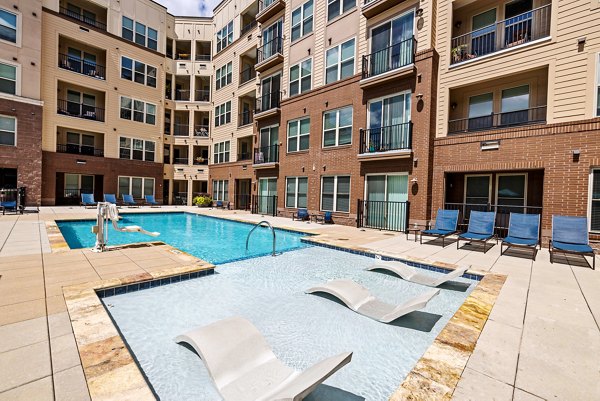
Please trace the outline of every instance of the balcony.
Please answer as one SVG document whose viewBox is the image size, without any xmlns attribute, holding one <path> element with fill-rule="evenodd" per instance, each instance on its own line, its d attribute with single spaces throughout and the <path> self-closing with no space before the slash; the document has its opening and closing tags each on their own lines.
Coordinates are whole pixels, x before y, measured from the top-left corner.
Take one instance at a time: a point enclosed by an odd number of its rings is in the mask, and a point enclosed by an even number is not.
<svg viewBox="0 0 600 401">
<path fill-rule="evenodd" d="M 255 169 L 266 168 L 271 168 L 277 166 L 279 161 L 279 145 L 274 145 L 258 148 L 254 150 L 253 166 Z"/>
<path fill-rule="evenodd" d="M 98 29 L 106 32 L 107 28 L 106 23 L 101 21 L 97 20 L 96 14 L 89 12 L 78 7 L 67 8 L 65 7 L 59 7 L 59 13 L 75 21 Z M 105 16 L 107 11 L 104 11 Z"/>
<path fill-rule="evenodd" d="M 189 123 L 174 123 L 174 127 L 173 134 L 175 136 L 189 136 Z"/>
<path fill-rule="evenodd" d="M 176 89 L 175 94 L 175 100 L 178 101 L 190 101 L 190 97 L 191 91 L 188 89 Z"/>
<path fill-rule="evenodd" d="M 57 149 L 55 150 L 59 153 L 65 153 L 81 155 L 90 156 L 103 157 L 104 153 L 103 149 L 99 149 L 92 146 L 81 145 L 75 144 L 57 144 Z"/>
<path fill-rule="evenodd" d="M 198 102 L 209 102 L 210 100 L 210 90 L 207 90 L 204 89 L 200 90 L 195 90 L 195 101 Z"/>
<path fill-rule="evenodd" d="M 253 112 L 250 110 L 238 114 L 238 127 L 241 127 L 252 124 L 254 120 L 253 117 Z"/>
<path fill-rule="evenodd" d="M 256 56 L 257 64 L 255 65 L 255 69 L 258 73 L 264 71 L 278 64 L 283 62 L 283 56 L 282 52 L 283 48 L 283 39 L 280 37 L 276 37 L 270 41 L 263 44 L 257 49 L 257 58 Z"/>
<path fill-rule="evenodd" d="M 370 18 L 380 14 L 385 11 L 403 2 L 405 0 L 364 0 L 362 7 L 362 13 L 366 18 Z"/>
<path fill-rule="evenodd" d="M 180 158 L 175 158 L 173 159 L 173 163 L 176 165 L 188 165 L 189 163 L 189 159 L 186 157 L 178 157 Z"/>
<path fill-rule="evenodd" d="M 398 124 L 376 128 L 361 130 L 360 135 L 360 142 L 359 159 L 364 161 L 403 158 L 410 157 L 412 150 L 412 121 L 406 123 Z"/>
<path fill-rule="evenodd" d="M 448 134 L 456 134 L 469 133 L 490 130 L 514 127 L 535 124 L 546 124 L 546 116 L 547 106 L 540 106 L 531 108 L 508 112 L 492 113 L 488 115 L 468 118 L 455 119 L 449 121 Z"/>
<path fill-rule="evenodd" d="M 261 95 L 256 101 L 256 108 L 254 114 L 254 118 L 257 119 L 266 117 L 278 114 L 280 111 L 280 105 L 282 94 L 281 90 L 280 91 L 272 92 Z"/>
<path fill-rule="evenodd" d="M 360 85 L 363 87 L 384 83 L 397 78 L 414 73 L 414 64 L 416 45 L 416 41 L 414 37 L 405 40 L 386 48 L 364 56 L 362 60 L 362 78 Z"/>
<path fill-rule="evenodd" d="M 255 66 L 251 66 L 246 68 L 240 72 L 239 82 L 239 86 L 241 86 L 248 82 L 253 81 L 255 80 L 256 76 L 256 71 L 254 67 Z"/>
<path fill-rule="evenodd" d="M 261 24 L 265 23 L 267 21 L 274 16 L 279 12 L 285 9 L 286 5 L 285 1 L 281 0 L 258 0 L 258 12 L 256 16 L 256 21 Z"/>
<path fill-rule="evenodd" d="M 199 138 L 208 138 L 209 136 L 209 126 L 207 125 L 195 125 L 194 128 L 194 137 Z"/>
<path fill-rule="evenodd" d="M 63 115 L 85 119 L 90 120 L 104 122 L 104 109 L 86 104 L 73 102 L 65 100 L 57 100 L 57 113 Z"/>
<path fill-rule="evenodd" d="M 105 80 L 105 71 L 104 66 L 90 61 L 81 59 L 76 57 L 70 56 L 63 54 L 58 54 L 59 60 L 58 64 L 59 68 L 65 69 L 76 73 L 84 75 L 101 80 Z"/>
<path fill-rule="evenodd" d="M 254 21 L 251 21 L 242 27 L 241 30 L 240 35 L 243 35 L 253 30 L 257 25 L 257 21 L 256 20 L 252 20 Z"/>
<path fill-rule="evenodd" d="M 470 32 L 454 37 L 451 41 L 451 57 L 450 64 L 454 65 L 513 48 L 540 40 L 550 36 L 551 12 L 551 4 L 548 4 Z"/>
</svg>

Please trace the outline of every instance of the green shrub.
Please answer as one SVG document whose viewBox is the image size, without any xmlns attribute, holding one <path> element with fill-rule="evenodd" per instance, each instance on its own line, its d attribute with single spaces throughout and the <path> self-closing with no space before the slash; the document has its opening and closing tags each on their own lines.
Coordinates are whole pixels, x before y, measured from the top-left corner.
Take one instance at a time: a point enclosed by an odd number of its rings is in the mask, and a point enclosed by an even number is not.
<svg viewBox="0 0 600 401">
<path fill-rule="evenodd" d="M 198 206 L 203 207 L 211 206 L 213 201 L 211 197 L 207 195 L 205 196 L 197 196 L 193 198 L 193 204 Z"/>
</svg>

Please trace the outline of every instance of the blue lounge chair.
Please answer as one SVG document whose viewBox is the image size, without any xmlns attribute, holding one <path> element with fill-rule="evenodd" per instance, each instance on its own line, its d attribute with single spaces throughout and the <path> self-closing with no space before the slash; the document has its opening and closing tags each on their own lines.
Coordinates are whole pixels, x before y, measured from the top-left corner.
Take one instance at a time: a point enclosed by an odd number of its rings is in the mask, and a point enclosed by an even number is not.
<svg viewBox="0 0 600 401">
<path fill-rule="evenodd" d="M 106 202 L 117 205 L 117 199 L 115 194 L 104 194 L 104 202 Z"/>
<path fill-rule="evenodd" d="M 433 229 L 423 230 L 420 236 L 420 242 L 422 245 L 422 239 L 423 235 L 433 237 L 442 238 L 442 247 L 446 246 L 445 245 L 445 238 L 457 232 L 457 227 L 459 212 L 458 210 L 449 210 L 439 209 L 436 216 L 435 225 Z"/>
<path fill-rule="evenodd" d="M 139 205 L 134 199 L 132 195 L 123 194 L 122 196 L 123 198 L 123 203 L 129 207 L 139 207 Z"/>
<path fill-rule="evenodd" d="M 310 215 L 307 210 L 308 209 L 303 208 L 302 209 L 298 209 L 294 214 L 293 212 L 292 219 L 294 220 L 298 220 L 303 221 L 308 220 L 310 219 Z"/>
<path fill-rule="evenodd" d="M 533 260 L 535 260 L 537 254 L 538 246 L 540 243 L 539 239 L 540 225 L 540 214 L 530 214 L 510 213 L 509 227 L 507 237 L 503 238 L 500 246 L 501 256 L 503 253 L 503 246 L 506 245 L 506 251 L 511 247 L 517 247 L 533 249 Z"/>
<path fill-rule="evenodd" d="M 160 207 L 160 205 L 155 199 L 154 195 L 145 195 L 145 198 L 146 204 L 152 207 Z"/>
<path fill-rule="evenodd" d="M 16 215 L 17 213 L 17 201 L 2 201 L 1 203 L 0 201 L 0 206 L 2 209 L 2 214 L 5 214 L 6 211 L 13 211 Z"/>
<path fill-rule="evenodd" d="M 550 262 L 553 263 L 553 253 L 557 250 L 564 253 L 579 254 L 585 256 L 592 256 L 592 267 L 595 271 L 595 256 L 593 248 L 589 244 L 588 225 L 588 221 L 586 217 L 578 217 L 553 215 L 552 220 L 552 238 L 549 242 Z"/>
<path fill-rule="evenodd" d="M 315 221 L 318 223 L 329 224 L 333 224 L 332 212 L 327 211 L 324 215 L 316 215 L 315 217 Z"/>
<path fill-rule="evenodd" d="M 479 242 L 483 243 L 484 247 L 484 253 L 487 253 L 487 242 L 491 239 L 495 237 L 498 243 L 497 237 L 494 233 L 495 220 L 496 214 L 495 212 L 491 212 L 471 211 L 470 214 L 467 232 L 458 235 L 457 248 L 458 250 L 460 241 Z"/>
<path fill-rule="evenodd" d="M 94 195 L 92 194 L 81 193 L 81 205 L 87 208 L 89 206 L 96 206 L 97 204 L 94 199 Z"/>
</svg>

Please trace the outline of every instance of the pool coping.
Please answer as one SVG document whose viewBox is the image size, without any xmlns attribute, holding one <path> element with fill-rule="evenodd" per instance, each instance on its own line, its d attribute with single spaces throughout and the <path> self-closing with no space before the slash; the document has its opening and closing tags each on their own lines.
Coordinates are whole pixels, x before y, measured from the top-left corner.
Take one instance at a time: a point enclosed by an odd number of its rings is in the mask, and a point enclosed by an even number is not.
<svg viewBox="0 0 600 401">
<path fill-rule="evenodd" d="M 63 292 L 91 398 L 96 401 L 131 399 L 140 400 L 155 400 L 156 396 L 102 302 L 98 292 L 113 288 L 126 287 L 142 283 L 212 270 L 216 266 L 195 257 L 197 261 L 194 265 L 166 269 L 158 272 L 127 276 L 123 278 L 102 280 L 64 287 Z M 492 309 L 496 299 L 506 279 L 505 275 L 469 269 L 466 275 L 478 276 L 479 282 L 391 396 L 388 401 L 413 400 L 450 400 Z M 330 239 L 313 236 L 304 241 L 338 250 L 391 260 L 403 260 L 418 265 L 432 266 L 435 270 L 450 271 L 458 267 L 457 265 L 395 255 L 384 252 L 377 252 L 357 246 L 339 245 Z M 57 253 L 64 248 L 57 235 L 64 241 L 56 223 L 46 225 L 56 235 L 55 240 Z M 167 244 L 172 249 L 188 254 Z M 127 244 L 119 247 L 126 248 Z"/>
</svg>

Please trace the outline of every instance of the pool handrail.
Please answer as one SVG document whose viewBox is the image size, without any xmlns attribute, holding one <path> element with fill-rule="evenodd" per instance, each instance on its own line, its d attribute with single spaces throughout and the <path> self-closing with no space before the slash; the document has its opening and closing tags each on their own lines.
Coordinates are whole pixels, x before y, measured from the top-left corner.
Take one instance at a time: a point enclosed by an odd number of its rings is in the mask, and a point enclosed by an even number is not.
<svg viewBox="0 0 600 401">
<path fill-rule="evenodd" d="M 248 251 L 249 239 L 253 231 L 260 226 L 263 226 L 263 223 L 267 225 L 270 229 L 273 235 L 273 245 L 272 256 L 276 256 L 276 235 L 274 229 L 271 224 L 267 221 L 263 220 L 258 223 L 252 228 L 247 237 L 246 242 L 246 251 Z"/>
</svg>

